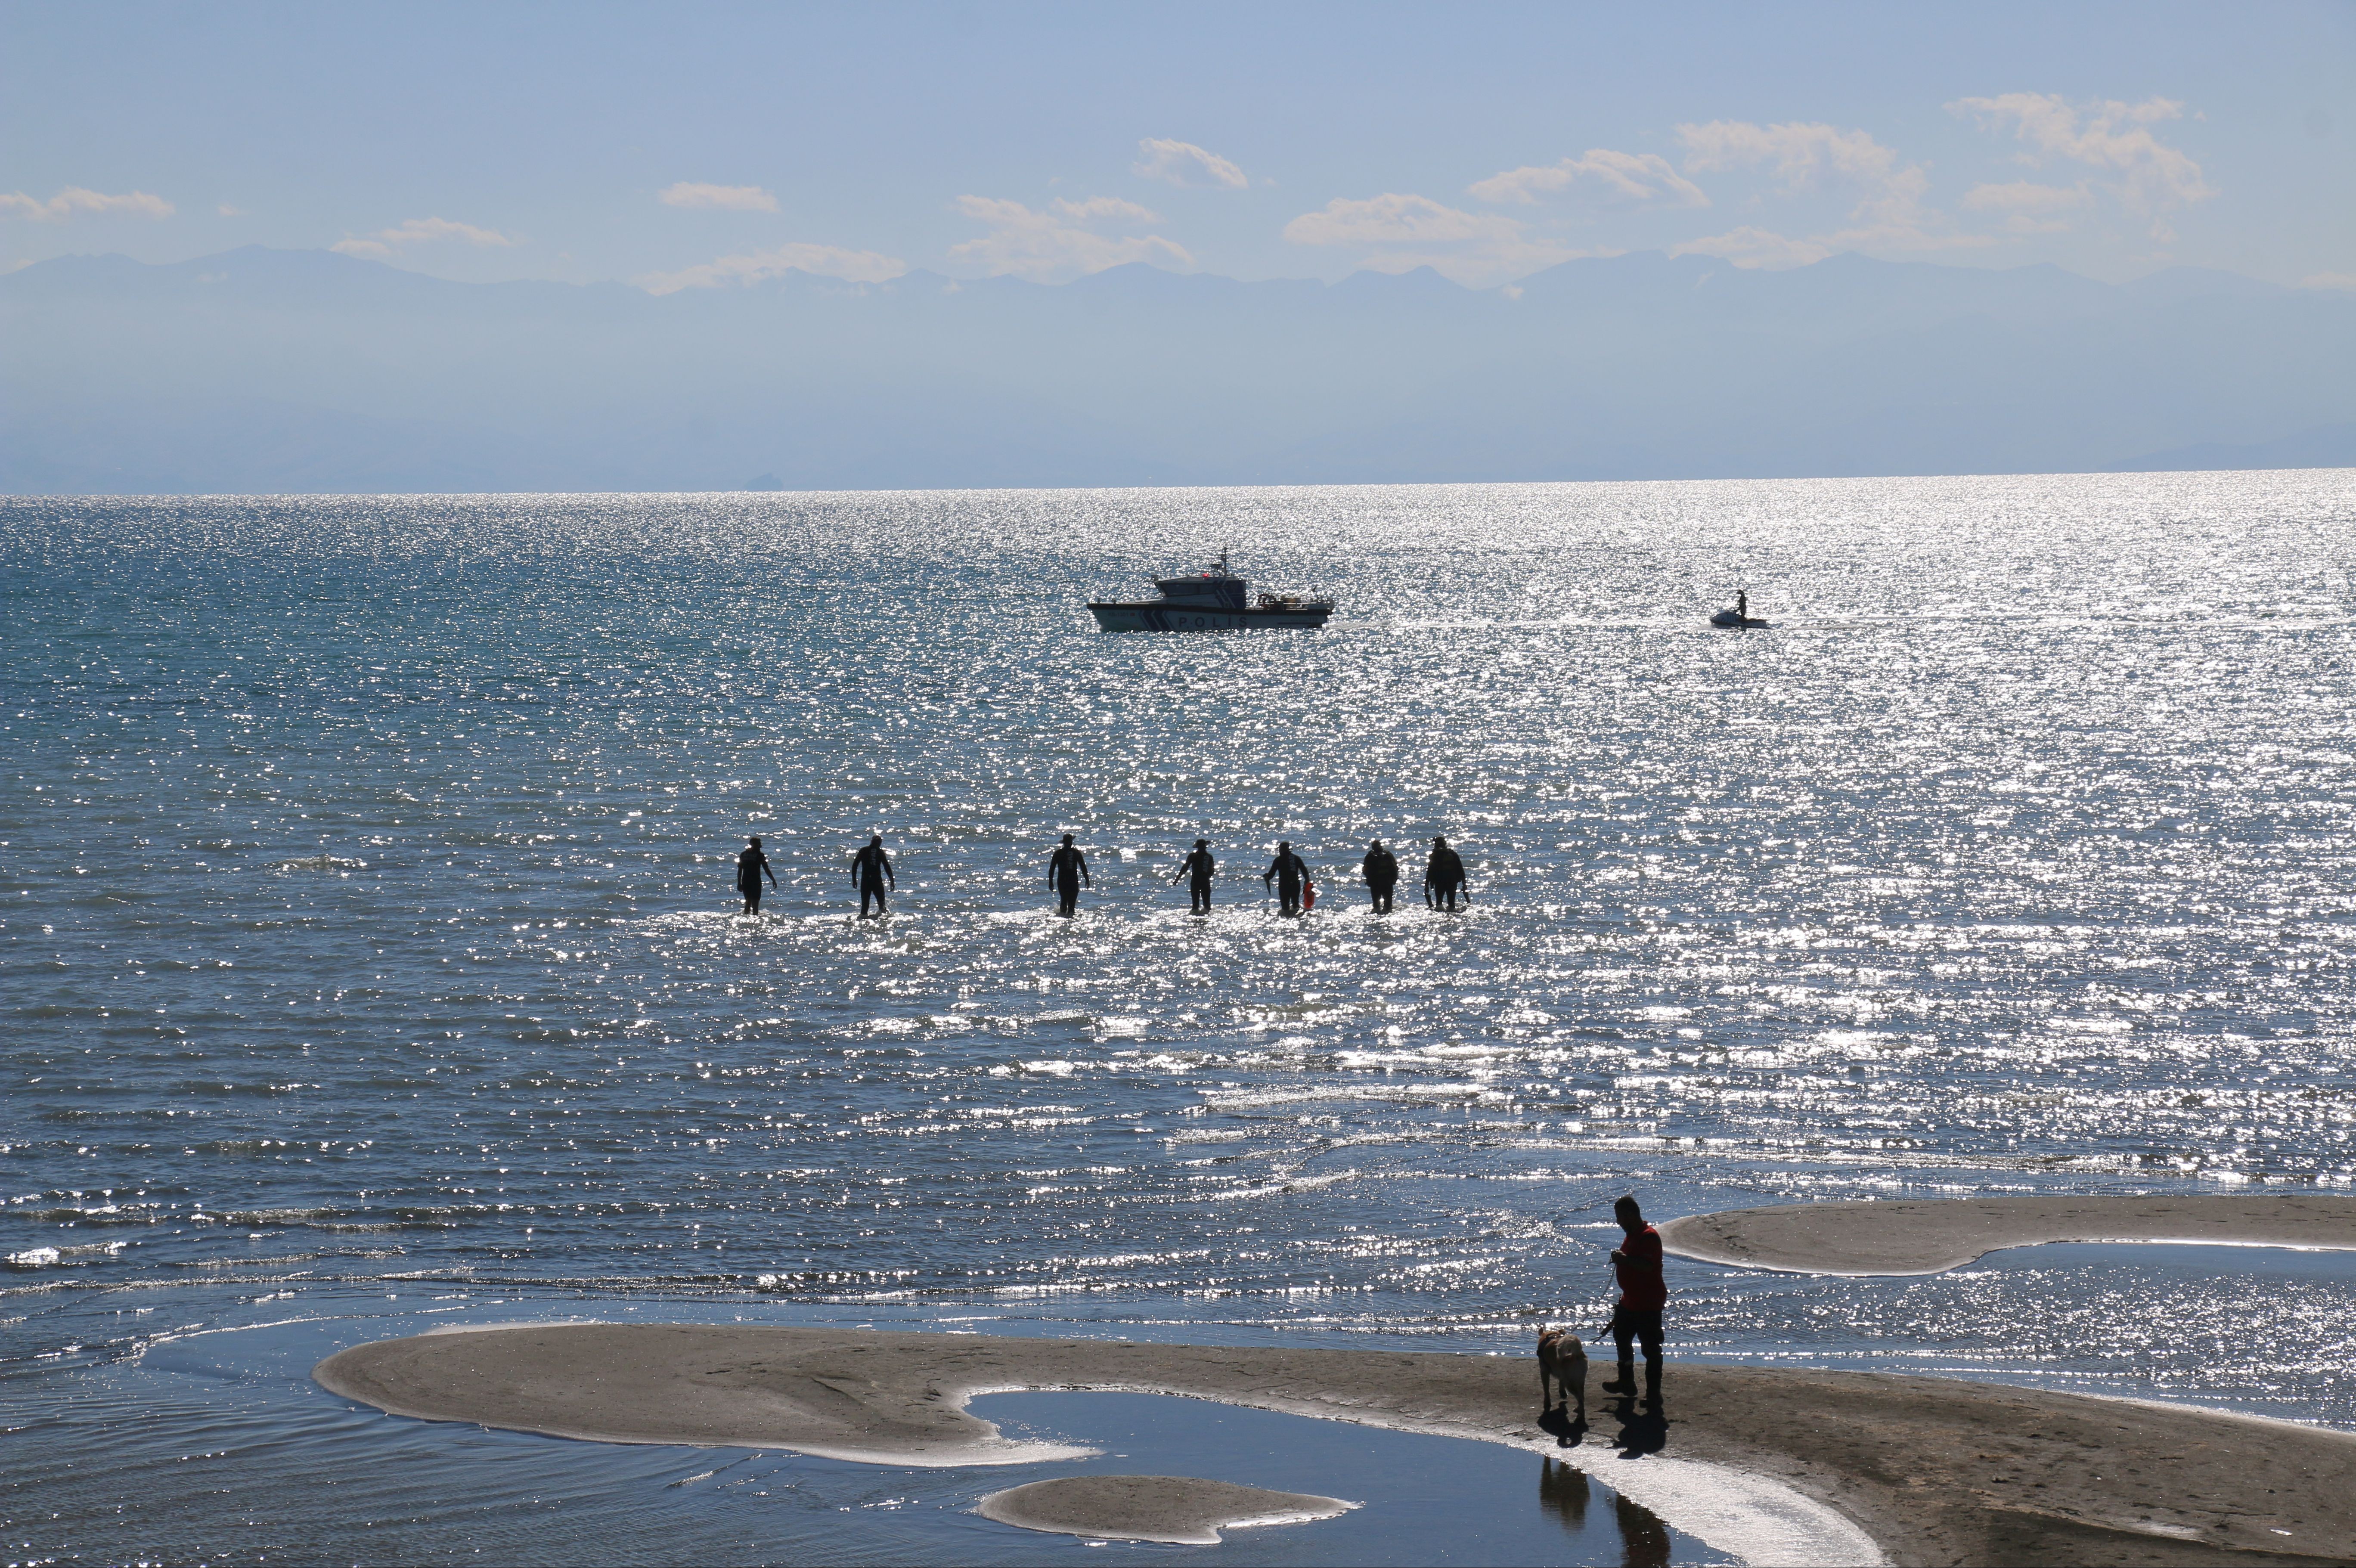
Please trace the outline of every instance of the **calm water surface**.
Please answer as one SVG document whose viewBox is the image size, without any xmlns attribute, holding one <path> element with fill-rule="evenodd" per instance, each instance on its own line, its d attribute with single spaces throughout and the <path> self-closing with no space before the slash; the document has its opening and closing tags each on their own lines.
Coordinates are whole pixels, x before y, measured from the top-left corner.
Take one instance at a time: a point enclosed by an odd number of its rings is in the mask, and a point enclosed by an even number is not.
<svg viewBox="0 0 2356 1568">
<path fill-rule="evenodd" d="M 554 1316 L 668 1312 L 1519 1350 L 1532 1316 L 1600 1316 L 1611 1199 L 1633 1187 L 1657 1215 L 1788 1199 L 2037 1190 L 2167 1191 L 2356 1179 L 2349 955 L 2356 930 L 2356 599 L 2348 578 L 2356 473 L 1788 483 L 898 495 L 0 502 L 5 664 L 0 664 L 0 1403 L 54 1464 L 96 1466 L 140 1396 L 128 1370 L 169 1335 L 407 1310 L 422 1294 Z M 2257 1252 L 2207 1265 L 2051 1250 L 1931 1281 L 1810 1281 L 1673 1266 L 1683 1348 L 1727 1357 L 1946 1369 L 2225 1403 L 2356 1427 L 2356 1282 Z M 1107 637 L 1081 607 L 1226 547 L 1255 583 L 1330 591 L 1343 609 L 1323 633 Z M 1473 909 L 1374 918 L 1348 871 L 1375 835 L 1407 848 L 1442 832 L 1465 851 Z M 116 1554 L 145 1540 L 98 1488 L 62 1511 L 10 1485 L 10 1547 Z M 340 1407 L 296 1380 L 185 1442 L 241 1454 Z M 1301 847 L 1323 887 L 1313 915 L 1282 922 L 1257 881 L 1280 837 Z M 882 831 L 901 882 L 886 921 L 853 921 L 847 854 Z M 1076 922 L 1054 918 L 1044 854 L 1072 831 L 1098 875 Z M 753 922 L 734 914 L 733 853 L 759 832 L 785 884 Z M 1223 861 L 1215 914 L 1194 921 L 1170 878 L 1197 835 Z M 1703 622 L 1740 581 L 1775 631 L 1725 635 Z"/>
</svg>

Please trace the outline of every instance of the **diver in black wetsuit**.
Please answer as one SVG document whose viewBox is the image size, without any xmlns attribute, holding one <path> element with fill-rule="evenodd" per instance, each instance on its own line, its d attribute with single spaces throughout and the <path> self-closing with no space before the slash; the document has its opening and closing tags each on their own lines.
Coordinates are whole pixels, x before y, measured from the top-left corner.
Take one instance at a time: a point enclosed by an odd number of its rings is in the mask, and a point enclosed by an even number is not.
<svg viewBox="0 0 2356 1568">
<path fill-rule="evenodd" d="M 860 919 L 869 918 L 871 902 L 875 915 L 885 913 L 885 889 L 897 887 L 893 866 L 884 851 L 879 833 L 871 837 L 870 842 L 853 854 L 851 876 L 859 889 L 861 897 Z"/>
<path fill-rule="evenodd" d="M 1281 915 L 1298 916 L 1301 912 L 1302 887 L 1307 879 L 1308 869 L 1302 859 L 1293 852 L 1288 841 L 1280 841 L 1274 859 L 1263 876 L 1264 889 L 1272 880 L 1276 884 Z"/>
<path fill-rule="evenodd" d="M 1362 871 L 1370 891 L 1374 912 L 1379 913 L 1392 912 L 1393 898 L 1399 869 L 1396 856 L 1376 838 L 1362 861 Z"/>
<path fill-rule="evenodd" d="M 749 837 L 748 847 L 738 855 L 736 875 L 737 889 L 744 900 L 743 913 L 747 916 L 757 915 L 763 891 L 761 879 L 766 873 L 770 887 L 776 887 L 776 880 L 762 848 L 762 840 L 757 837 Z"/>
<path fill-rule="evenodd" d="M 1075 835 L 1064 834 L 1060 847 L 1051 855 L 1048 875 L 1057 892 L 1059 915 L 1067 918 L 1075 916 L 1082 885 L 1092 887 L 1092 880 L 1083 853 L 1075 846 Z"/>
<path fill-rule="evenodd" d="M 1189 880 L 1192 901 L 1191 914 L 1206 914 L 1210 912 L 1212 881 L 1215 869 L 1215 862 L 1210 851 L 1207 839 L 1198 837 L 1192 851 L 1182 863 L 1182 880 Z"/>
<path fill-rule="evenodd" d="M 1427 906 L 1454 912 L 1461 895 L 1468 908 L 1470 901 L 1465 870 L 1460 856 L 1449 847 L 1444 837 L 1434 837 L 1424 880 Z"/>
</svg>

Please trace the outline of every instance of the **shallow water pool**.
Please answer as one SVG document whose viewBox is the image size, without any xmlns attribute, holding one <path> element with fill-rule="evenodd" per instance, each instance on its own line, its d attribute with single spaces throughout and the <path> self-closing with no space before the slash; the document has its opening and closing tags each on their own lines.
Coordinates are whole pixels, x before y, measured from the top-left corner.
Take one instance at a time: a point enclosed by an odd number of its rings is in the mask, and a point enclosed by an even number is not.
<svg viewBox="0 0 2356 1568">
<path fill-rule="evenodd" d="M 309 1380 L 311 1366 L 348 1345 L 459 1323 L 562 1318 L 548 1301 L 462 1303 L 379 1294 L 306 1297 L 303 1317 L 168 1338 L 168 1328 L 135 1358 L 16 1371 L 0 1395 L 38 1395 L 38 1416 L 16 1426 L 1 1495 L 9 1561 L 578 1563 L 590 1541 L 599 1562 L 615 1563 L 1056 1563 L 1126 1558 L 1279 1563 L 1689 1563 L 1730 1561 L 1564 1464 L 1517 1449 L 1143 1394 L 993 1394 L 973 1403 L 985 1420 L 1102 1449 L 1093 1460 L 954 1469 L 870 1466 L 769 1450 L 592 1443 L 391 1416 L 326 1392 Z M 1078 1473 L 1181 1474 L 1345 1498 L 1367 1505 L 1332 1521 L 1237 1531 L 1218 1548 L 1084 1541 L 999 1524 L 972 1512 L 982 1495 L 1029 1481 Z M 678 1317 L 634 1301 L 580 1314 L 622 1320 Z M 1600 1424 L 1588 1452 L 1609 1460 L 1609 1424 Z"/>
</svg>

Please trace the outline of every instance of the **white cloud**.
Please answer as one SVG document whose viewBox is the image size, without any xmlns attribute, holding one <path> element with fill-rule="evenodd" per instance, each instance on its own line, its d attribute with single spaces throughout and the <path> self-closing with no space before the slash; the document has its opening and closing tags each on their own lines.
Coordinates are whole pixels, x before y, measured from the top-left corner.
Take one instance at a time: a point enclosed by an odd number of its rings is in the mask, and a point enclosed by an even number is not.
<svg viewBox="0 0 2356 1568">
<path fill-rule="evenodd" d="M 1138 261 L 1190 269 L 1194 260 L 1183 247 L 1160 235 L 1106 235 L 1089 226 L 1133 227 L 1160 221 L 1147 208 L 1116 197 L 1099 197 L 1079 201 L 1057 199 L 1046 210 L 1034 210 L 1017 201 L 969 195 L 958 197 L 955 209 L 988 227 L 983 237 L 953 246 L 948 254 L 953 261 L 981 266 L 992 275 L 1013 275 L 1035 280 L 1066 279 Z"/>
<path fill-rule="evenodd" d="M 237 218 L 250 215 L 247 211 L 226 203 L 217 205 L 217 214 L 223 218 Z"/>
<path fill-rule="evenodd" d="M 718 258 L 712 261 L 676 272 L 649 273 L 633 281 L 651 294 L 663 295 L 689 288 L 717 287 L 731 283 L 747 286 L 794 271 L 860 283 L 884 282 L 910 271 L 903 260 L 877 252 L 807 243 L 789 243 L 768 251 Z"/>
<path fill-rule="evenodd" d="M 2092 197 L 2083 184 L 2070 187 L 2049 186 L 2027 180 L 2000 185 L 1984 184 L 1976 187 L 1964 197 L 1962 206 L 1976 211 L 2005 213 L 2007 229 L 2018 233 L 2062 230 L 2069 227 L 2057 215 L 2086 204 Z"/>
<path fill-rule="evenodd" d="M 1183 187 L 1201 184 L 1245 189 L 1250 181 L 1237 165 L 1198 145 L 1173 139 L 1147 138 L 1139 142 L 1140 158 L 1132 166 L 1133 173 Z"/>
<path fill-rule="evenodd" d="M 2200 165 L 2181 151 L 2160 144 L 2148 126 L 2181 116 L 2182 102 L 2156 97 L 2136 104 L 2107 100 L 2075 106 L 2057 94 L 2013 93 L 1988 98 L 1965 98 L 1946 105 L 1953 112 L 1972 114 L 1989 129 L 2010 127 L 2016 139 L 2028 148 L 2020 161 L 2033 165 L 2057 156 L 2117 176 L 2110 188 L 2129 210 L 2150 219 L 2155 239 L 2172 239 L 2165 216 L 2169 211 L 2218 194 L 2207 184 Z"/>
<path fill-rule="evenodd" d="M 1281 233 L 1287 241 L 1304 245 L 1415 243 L 1427 245 L 1515 237 L 1522 227 L 1513 219 L 1462 212 L 1419 195 L 1387 193 L 1366 199 L 1334 198 L 1322 210 L 1302 215 L 1290 221 Z"/>
<path fill-rule="evenodd" d="M 1912 224 L 1864 224 L 1794 238 L 1746 223 L 1738 229 L 1667 247 L 1672 257 L 1724 257 L 1735 266 L 1758 266 L 1770 272 L 1820 261 L 1850 250 L 1915 252 L 1924 250 L 1978 250 L 1997 242 L 1982 233 L 1960 233 Z"/>
<path fill-rule="evenodd" d="M 683 208 L 702 208 L 776 213 L 780 208 L 776 197 L 758 187 L 679 182 L 659 192 L 658 199 L 665 205 Z"/>
<path fill-rule="evenodd" d="M 1471 195 L 1484 202 L 1534 205 L 1541 194 L 1557 194 L 1575 189 L 1592 199 L 1616 206 L 1708 207 L 1708 197 L 1658 155 L 1639 155 L 1597 148 L 1550 165 L 1526 166 L 1496 175 L 1469 187 Z"/>
<path fill-rule="evenodd" d="M 1703 124 L 1679 124 L 1675 131 L 1687 151 L 1687 172 L 1726 171 L 1770 163 L 1787 192 L 1813 188 L 1828 174 L 1875 191 L 1926 185 L 1919 168 L 1900 165 L 1896 152 L 1877 143 L 1869 132 L 1842 131 L 1829 124 L 1798 123 L 1762 126 L 1755 123 L 1720 121 Z"/>
<path fill-rule="evenodd" d="M 366 259 L 385 260 L 404 245 L 455 240 L 485 247 L 513 247 L 519 240 L 498 231 L 437 217 L 411 219 L 369 237 L 344 240 L 328 247 L 332 251 Z"/>
<path fill-rule="evenodd" d="M 2310 274 L 2302 280 L 2301 286 L 2306 288 L 2328 290 L 2356 291 L 2356 272 L 2326 272 Z"/>
<path fill-rule="evenodd" d="M 102 193 L 83 187 L 67 187 L 45 201 L 20 192 L 0 194 L 0 216 L 16 215 L 37 221 L 61 221 L 81 214 L 128 214 L 159 219 L 174 215 L 175 206 L 150 193 L 135 191 L 117 195 Z"/>
<path fill-rule="evenodd" d="M 1783 270 L 1813 264 L 1834 253 L 1831 246 L 1822 240 L 1789 238 L 1758 227 L 1743 226 L 1721 235 L 1684 242 L 1671 247 L 1669 255 L 1700 254 L 1722 258 L 1743 269 Z"/>
<path fill-rule="evenodd" d="M 1578 257 L 1618 253 L 1611 251 L 1572 249 L 1531 232 L 1518 220 L 1496 215 L 1469 213 L 1414 194 L 1387 193 L 1367 199 L 1335 198 L 1322 209 L 1297 217 L 1282 230 L 1284 240 L 1295 244 L 1355 246 L 1366 251 L 1361 264 L 1372 271 L 1398 273 L 1426 265 L 1468 286 L 1488 286 Z"/>
<path fill-rule="evenodd" d="M 1473 288 L 1492 287 L 1572 260 L 1623 255 L 1625 249 L 1612 247 L 1572 248 L 1546 239 L 1527 237 L 1486 248 L 1424 251 L 1410 250 L 1386 251 L 1365 257 L 1362 264 L 1365 271 L 1396 274 L 1428 267 L 1456 283 Z"/>
<path fill-rule="evenodd" d="M 510 247 L 519 243 L 517 240 L 498 231 L 457 221 L 434 217 L 407 220 L 395 228 L 381 231 L 379 237 L 391 243 L 402 244 L 455 240 L 478 246 Z"/>
<path fill-rule="evenodd" d="M 1162 221 L 1159 214 L 1139 204 L 1113 197 L 1094 197 L 1078 202 L 1059 198 L 1051 204 L 1055 212 L 1068 219 L 1083 222 L 1102 219 L 1113 219 L 1133 223 L 1150 224 Z"/>
<path fill-rule="evenodd" d="M 2026 211 L 2040 214 L 2054 212 L 2083 205 L 2090 197 L 2085 187 L 2063 187 L 2022 181 L 1999 185 L 1983 184 L 1976 187 L 1964 197 L 1963 206 L 1978 210 Z"/>
<path fill-rule="evenodd" d="M 1834 183 L 1849 187 L 1857 196 L 1846 228 L 1794 240 L 1752 225 L 1687 244 L 1672 252 L 1721 255 L 1744 267 L 1795 267 L 1845 250 L 1918 251 L 1981 247 L 1996 242 L 1987 236 L 1955 232 L 1945 216 L 1926 206 L 1928 174 L 1861 130 L 1844 131 L 1829 124 L 1795 123 L 1763 126 L 1750 123 L 1714 122 L 1676 126 L 1676 135 L 1688 151 L 1685 167 L 1690 173 L 1769 166 L 1786 195 L 1799 195 Z"/>
</svg>

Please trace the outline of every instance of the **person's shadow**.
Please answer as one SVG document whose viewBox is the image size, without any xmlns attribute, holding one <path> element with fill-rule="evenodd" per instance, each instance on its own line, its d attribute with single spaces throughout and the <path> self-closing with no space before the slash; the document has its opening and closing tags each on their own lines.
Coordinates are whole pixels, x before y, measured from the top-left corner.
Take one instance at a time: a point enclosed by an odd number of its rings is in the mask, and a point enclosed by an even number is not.
<svg viewBox="0 0 2356 1568">
<path fill-rule="evenodd" d="M 1615 1520 L 1622 1537 L 1623 1568 L 1666 1568 L 1671 1560 L 1673 1543 L 1665 1523 L 1648 1510 L 1615 1494 Z"/>
<path fill-rule="evenodd" d="M 1634 1458 L 1663 1451 L 1666 1445 L 1668 1422 L 1659 1403 L 1651 1401 L 1640 1403 L 1632 1393 L 1614 1398 L 1610 1404 L 1609 1414 L 1621 1424 L 1611 1441 L 1622 1457 Z"/>
</svg>

